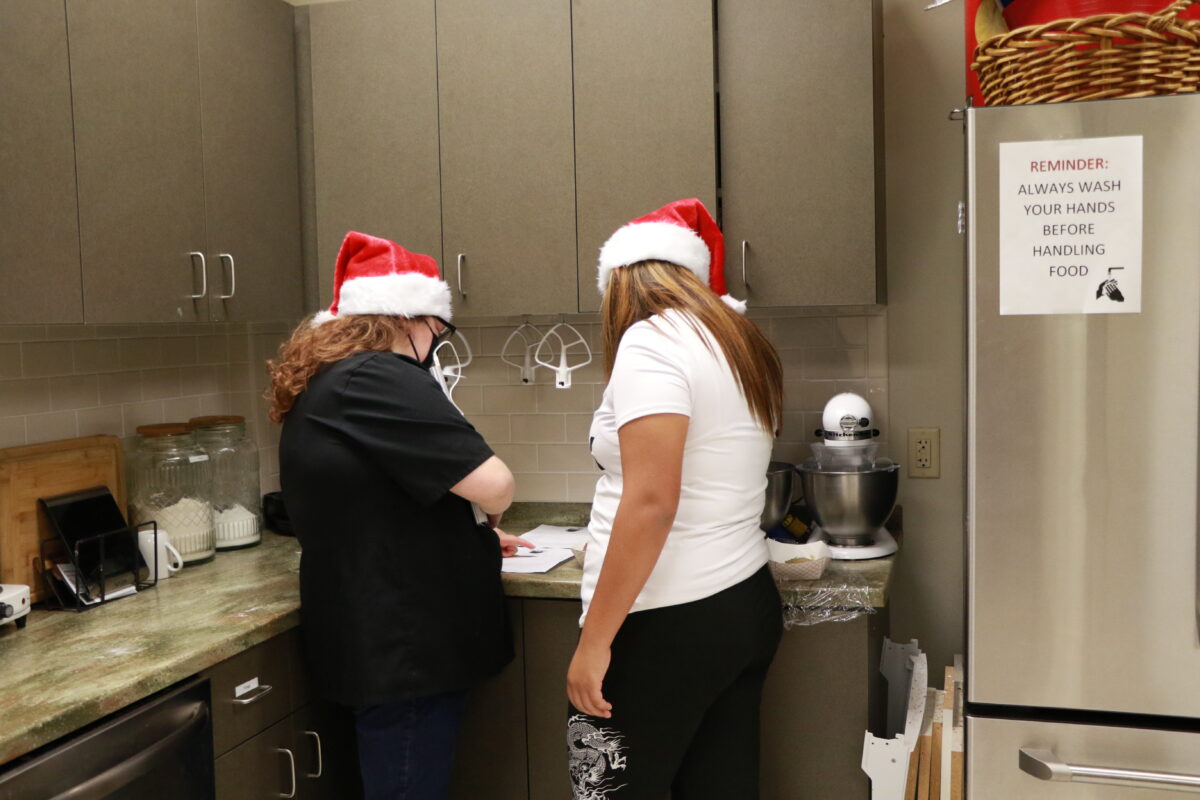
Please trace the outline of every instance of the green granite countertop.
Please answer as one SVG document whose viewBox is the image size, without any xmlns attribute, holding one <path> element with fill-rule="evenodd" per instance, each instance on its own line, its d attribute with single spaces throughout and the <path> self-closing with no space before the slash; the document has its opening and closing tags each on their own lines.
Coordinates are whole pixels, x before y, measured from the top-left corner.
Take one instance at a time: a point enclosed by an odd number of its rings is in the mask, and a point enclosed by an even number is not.
<svg viewBox="0 0 1200 800">
<path fill-rule="evenodd" d="M 80 612 L 33 610 L 23 631 L 11 624 L 0 626 L 0 764 L 41 746 L 298 625 L 299 590 L 298 581 L 299 547 L 295 539 L 267 532 L 260 546 L 221 554 L 210 563 L 187 568 L 149 590 Z"/>
<path fill-rule="evenodd" d="M 187 568 L 152 589 L 80 613 L 34 609 L 23 631 L 11 624 L 0 626 L 0 765 L 5 763 L 298 625 L 300 549 L 296 539 L 266 532 L 261 546 L 220 554 L 211 563 Z M 883 607 L 886 603 L 893 558 L 867 562 L 833 562 L 820 580 L 780 584 L 785 601 L 794 605 L 814 604 Z M 513 597 L 578 600 L 582 572 L 572 559 L 544 575 L 504 575 L 505 593 Z M 582 504 L 516 503 L 500 525 L 506 532 L 519 535 L 540 524 L 571 525 L 587 523 L 589 504 Z"/>
</svg>

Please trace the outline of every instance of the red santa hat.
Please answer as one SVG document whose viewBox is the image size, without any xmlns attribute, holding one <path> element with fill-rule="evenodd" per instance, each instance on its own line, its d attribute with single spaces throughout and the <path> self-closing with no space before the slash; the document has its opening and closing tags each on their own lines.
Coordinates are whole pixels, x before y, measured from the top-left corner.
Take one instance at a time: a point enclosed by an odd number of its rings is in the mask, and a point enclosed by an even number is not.
<svg viewBox="0 0 1200 800">
<path fill-rule="evenodd" d="M 722 233 L 714 220 L 700 200 L 691 198 L 673 202 L 655 211 L 631 221 L 616 231 L 601 248 L 599 259 L 598 286 L 601 293 L 605 291 L 610 273 L 614 269 L 649 260 L 665 261 L 688 269 L 705 283 L 728 305 L 740 313 L 745 313 L 746 304 L 727 294 L 724 276 L 724 242 Z"/>
<path fill-rule="evenodd" d="M 411 252 L 392 241 L 350 230 L 346 235 L 337 257 L 331 306 L 314 317 L 313 324 L 317 325 L 344 315 L 386 315 L 406 317 L 434 316 L 448 322 L 452 317 L 450 288 L 441 278 L 436 261 L 430 256 Z"/>
</svg>

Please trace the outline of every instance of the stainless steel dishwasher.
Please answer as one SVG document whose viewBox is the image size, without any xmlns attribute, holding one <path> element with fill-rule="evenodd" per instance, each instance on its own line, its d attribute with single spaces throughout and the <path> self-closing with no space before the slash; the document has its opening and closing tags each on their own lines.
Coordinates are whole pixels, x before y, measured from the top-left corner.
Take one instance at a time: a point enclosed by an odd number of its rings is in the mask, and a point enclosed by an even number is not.
<svg viewBox="0 0 1200 800">
<path fill-rule="evenodd" d="M 212 800 L 215 796 L 209 682 L 197 679 L 128 708 L 116 716 L 78 734 L 0 773 L 0 800 Z"/>
</svg>

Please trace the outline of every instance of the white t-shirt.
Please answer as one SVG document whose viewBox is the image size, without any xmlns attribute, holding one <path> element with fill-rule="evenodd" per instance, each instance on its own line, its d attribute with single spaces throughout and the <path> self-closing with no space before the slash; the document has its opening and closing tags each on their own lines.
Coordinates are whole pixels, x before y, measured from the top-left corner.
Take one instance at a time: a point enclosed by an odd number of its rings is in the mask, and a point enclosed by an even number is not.
<svg viewBox="0 0 1200 800">
<path fill-rule="evenodd" d="M 593 501 L 581 593 L 584 618 L 598 580 L 623 488 L 618 429 L 633 419 L 663 412 L 689 416 L 682 467 L 681 492 L 676 516 L 659 559 L 631 610 L 636 611 L 689 602 L 708 597 L 749 577 L 768 561 L 768 550 L 759 523 L 764 504 L 767 468 L 774 438 L 757 423 L 715 338 L 697 321 L 711 352 L 683 312 L 671 310 L 632 325 L 621 339 L 610 380 L 590 429 L 591 452 L 602 471 Z"/>
</svg>

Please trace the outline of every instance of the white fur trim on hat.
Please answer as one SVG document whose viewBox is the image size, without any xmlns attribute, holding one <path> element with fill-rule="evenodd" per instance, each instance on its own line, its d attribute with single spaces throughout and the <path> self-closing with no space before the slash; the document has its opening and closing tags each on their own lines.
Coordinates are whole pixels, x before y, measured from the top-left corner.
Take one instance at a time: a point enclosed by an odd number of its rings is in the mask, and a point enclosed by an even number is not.
<svg viewBox="0 0 1200 800">
<path fill-rule="evenodd" d="M 746 313 L 747 303 L 746 301 L 736 299 L 730 295 L 726 294 L 721 296 L 720 298 L 725 304 L 736 312 L 743 315 Z"/>
<path fill-rule="evenodd" d="M 435 316 L 448 322 L 452 319 L 451 297 L 448 285 L 443 281 L 423 274 L 410 272 L 356 278 L 344 281 L 339 295 L 338 316 L 376 314 L 408 317 Z"/>
<path fill-rule="evenodd" d="M 323 310 L 314 315 L 314 316 L 310 322 L 311 327 L 317 327 L 322 324 L 337 318 L 334 314 L 327 310 Z"/>
<path fill-rule="evenodd" d="M 659 260 L 682 266 L 695 274 L 705 285 L 709 284 L 709 269 L 711 254 L 703 239 L 691 229 L 668 222 L 634 222 L 626 225 L 616 231 L 601 248 L 599 257 L 598 288 L 602 294 L 605 290 L 610 270 L 648 260 Z"/>
</svg>

